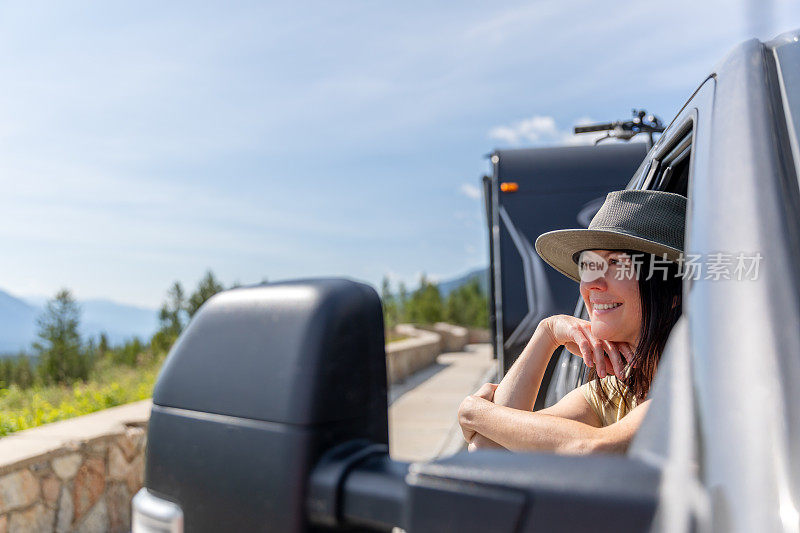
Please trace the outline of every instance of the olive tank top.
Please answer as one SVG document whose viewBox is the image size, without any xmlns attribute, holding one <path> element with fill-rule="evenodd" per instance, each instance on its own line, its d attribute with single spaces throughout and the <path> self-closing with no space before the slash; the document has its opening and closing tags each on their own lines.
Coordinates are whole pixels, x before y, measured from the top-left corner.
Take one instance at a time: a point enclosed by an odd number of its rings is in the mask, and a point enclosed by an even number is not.
<svg viewBox="0 0 800 533">
<path fill-rule="evenodd" d="M 609 375 L 599 380 L 593 380 L 579 387 L 587 401 L 602 423 L 603 427 L 610 425 L 620 420 L 638 405 L 637 399 L 634 395 L 629 393 L 628 388 L 613 375 Z M 605 391 L 609 401 L 604 401 L 599 394 L 598 384 Z M 628 407 L 622 400 L 622 395 L 626 397 L 628 401 Z M 617 392 L 618 390 L 623 394 Z"/>
</svg>

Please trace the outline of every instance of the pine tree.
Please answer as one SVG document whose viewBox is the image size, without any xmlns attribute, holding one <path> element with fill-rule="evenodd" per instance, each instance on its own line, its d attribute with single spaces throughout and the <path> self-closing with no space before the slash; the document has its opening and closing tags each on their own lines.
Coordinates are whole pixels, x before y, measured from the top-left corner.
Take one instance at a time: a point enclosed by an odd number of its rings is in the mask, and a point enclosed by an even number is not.
<svg viewBox="0 0 800 533">
<path fill-rule="evenodd" d="M 195 292 L 189 298 L 185 308 L 190 318 L 194 315 L 207 300 L 224 289 L 223 285 L 215 278 L 213 272 L 209 270 L 199 284 Z"/>
<path fill-rule="evenodd" d="M 98 349 L 99 355 L 102 356 L 109 350 L 109 343 L 107 334 L 103 331 L 99 336 Z"/>
<path fill-rule="evenodd" d="M 115 362 L 130 366 L 134 366 L 138 363 L 140 355 L 141 355 L 145 348 L 137 336 L 132 339 L 127 341 L 113 351 Z"/>
<path fill-rule="evenodd" d="M 187 304 L 183 287 L 177 280 L 168 291 L 167 295 L 167 299 L 162 306 L 159 313 L 160 330 L 167 332 L 176 336 L 180 334 L 184 326 L 184 311 Z"/>
<path fill-rule="evenodd" d="M 47 303 L 45 311 L 37 320 L 38 331 L 37 335 L 38 339 L 32 346 L 37 353 L 39 362 L 38 368 L 42 379 L 46 382 L 69 383 L 77 379 L 87 380 L 90 369 L 90 358 L 83 348 L 79 332 L 80 308 L 68 289 L 61 289 L 55 297 Z"/>
<path fill-rule="evenodd" d="M 13 382 L 19 387 L 23 389 L 31 387 L 34 383 L 35 377 L 33 367 L 28 356 L 23 354 L 18 357 L 14 363 L 13 372 Z"/>
<path fill-rule="evenodd" d="M 465 326 L 478 327 L 488 327 L 488 301 L 487 297 L 483 292 L 477 279 L 473 279 L 454 290 L 449 294 L 445 304 L 446 320 L 452 323 Z"/>
<path fill-rule="evenodd" d="M 0 360 L 0 389 L 4 389 L 9 388 L 13 381 L 14 364 L 11 357 L 5 357 Z"/>
<path fill-rule="evenodd" d="M 408 322 L 407 312 L 408 292 L 404 282 L 400 281 L 398 287 L 398 297 L 397 304 L 398 310 L 398 323 Z"/>
<path fill-rule="evenodd" d="M 178 281 L 175 281 L 168 291 L 166 300 L 163 304 L 159 312 L 159 329 L 153 336 L 151 340 L 151 347 L 154 353 L 160 355 L 167 353 L 176 339 L 180 334 L 184 326 L 185 309 L 187 304 L 183 287 Z"/>
<path fill-rule="evenodd" d="M 390 282 L 388 278 L 384 277 L 382 281 L 381 294 L 381 298 L 383 306 L 384 322 L 385 331 L 392 331 L 398 322 L 398 305 L 395 296 L 392 294 Z"/>
<path fill-rule="evenodd" d="M 421 324 L 431 324 L 437 322 L 442 321 L 444 317 L 444 311 L 442 299 L 437 285 L 427 280 L 426 276 L 423 274 L 420 279 L 420 286 L 411 296 L 407 304 L 408 313 L 406 318 L 411 322 Z"/>
</svg>

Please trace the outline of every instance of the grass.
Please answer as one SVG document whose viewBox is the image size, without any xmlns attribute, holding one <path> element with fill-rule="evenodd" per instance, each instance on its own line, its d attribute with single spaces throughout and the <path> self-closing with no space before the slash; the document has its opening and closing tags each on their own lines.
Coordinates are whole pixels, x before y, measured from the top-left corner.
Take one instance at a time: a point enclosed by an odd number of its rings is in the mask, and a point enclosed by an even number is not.
<svg viewBox="0 0 800 533">
<path fill-rule="evenodd" d="M 0 437 L 16 432 L 53 422 L 83 415 L 119 405 L 150 398 L 164 357 L 147 361 L 135 367 L 114 363 L 108 359 L 101 359 L 95 365 L 87 382 L 78 382 L 73 385 L 36 385 L 30 388 L 24 389 L 14 385 L 6 389 L 0 389 Z M 409 337 L 400 335 L 388 335 L 387 343 L 402 340 Z"/>
<path fill-rule="evenodd" d="M 87 383 L 79 382 L 71 386 L 65 385 L 36 386 L 26 389 L 21 389 L 14 385 L 7 389 L 0 389 L 0 437 L 29 428 L 90 413 L 111 407 L 145 399 L 150 397 L 163 359 L 149 361 L 136 367 L 114 364 L 107 360 L 98 361 Z"/>
</svg>

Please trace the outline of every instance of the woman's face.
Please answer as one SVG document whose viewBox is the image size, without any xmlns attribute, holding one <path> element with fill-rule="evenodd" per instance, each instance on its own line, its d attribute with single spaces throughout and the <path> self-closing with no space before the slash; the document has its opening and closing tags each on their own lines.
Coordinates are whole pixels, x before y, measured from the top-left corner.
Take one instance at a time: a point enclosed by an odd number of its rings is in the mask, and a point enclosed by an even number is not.
<svg viewBox="0 0 800 533">
<path fill-rule="evenodd" d="M 641 326 L 641 306 L 638 282 L 635 275 L 627 275 L 632 272 L 631 257 L 624 252 L 604 250 L 592 250 L 581 254 L 580 265 L 581 276 L 580 291 L 590 317 L 592 333 L 599 339 L 621 342 L 628 342 L 635 349 Z M 607 268 L 597 268 L 598 262 L 603 266 L 604 261 Z"/>
</svg>

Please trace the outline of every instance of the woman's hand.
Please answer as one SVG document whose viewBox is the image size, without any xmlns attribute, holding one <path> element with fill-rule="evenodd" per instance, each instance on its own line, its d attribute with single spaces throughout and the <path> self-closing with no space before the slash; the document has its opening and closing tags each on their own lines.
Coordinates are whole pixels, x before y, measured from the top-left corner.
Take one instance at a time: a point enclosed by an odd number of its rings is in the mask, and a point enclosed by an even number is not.
<svg viewBox="0 0 800 533">
<path fill-rule="evenodd" d="M 589 367 L 595 367 L 599 377 L 604 378 L 608 374 L 613 374 L 620 379 L 624 377 L 625 360 L 629 363 L 633 362 L 634 351 L 628 343 L 598 339 L 591 333 L 591 322 L 569 315 L 554 315 L 543 320 L 541 324 L 551 337 L 554 343 L 565 346 L 568 351 L 584 359 L 585 364 Z"/>
<path fill-rule="evenodd" d="M 493 401 L 494 393 L 499 384 L 486 383 L 473 394 L 465 398 L 461 403 L 458 413 L 458 418 L 464 438 L 467 443 L 471 443 L 477 432 L 465 426 L 464 422 L 469 416 L 474 405 L 474 398 L 481 398 L 489 401 Z"/>
<path fill-rule="evenodd" d="M 489 401 L 493 401 L 495 392 L 499 384 L 489 383 L 484 383 L 473 395 L 487 400 Z"/>
</svg>

